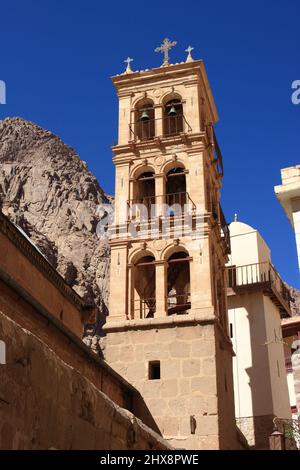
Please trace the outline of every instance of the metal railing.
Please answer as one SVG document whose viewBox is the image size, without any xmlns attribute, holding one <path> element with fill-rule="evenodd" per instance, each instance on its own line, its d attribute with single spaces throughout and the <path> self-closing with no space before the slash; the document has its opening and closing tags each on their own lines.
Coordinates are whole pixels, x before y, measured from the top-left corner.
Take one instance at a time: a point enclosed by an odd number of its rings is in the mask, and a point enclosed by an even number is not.
<svg viewBox="0 0 300 470">
<path fill-rule="evenodd" d="M 227 255 L 231 253 L 230 237 L 230 233 L 229 228 L 224 215 L 221 205 L 219 205 L 220 215 L 220 222 L 221 236 L 223 239 L 225 243 Z"/>
<path fill-rule="evenodd" d="M 223 160 L 221 151 L 218 142 L 215 131 L 213 125 L 210 124 L 206 126 L 206 134 L 208 142 L 212 149 L 213 159 L 215 164 L 217 168 L 218 173 L 222 178 L 224 174 L 223 165 Z"/>
<path fill-rule="evenodd" d="M 170 216 L 184 215 L 184 211 L 195 213 L 196 209 L 196 205 L 192 200 L 187 192 L 179 192 L 164 195 L 162 196 L 147 196 L 127 201 L 128 211 L 128 220 L 137 219 L 137 218 L 147 220 L 151 219 L 157 215 Z M 157 209 L 160 204 L 164 204 L 164 210 L 162 214 L 157 214 Z"/>
<path fill-rule="evenodd" d="M 157 136 L 165 137 L 169 137 L 178 135 L 183 132 L 191 133 L 192 129 L 186 119 L 184 115 L 177 115 L 175 116 L 167 116 L 160 118 L 151 119 L 143 120 L 139 120 L 135 123 L 129 125 L 131 140 L 138 141 L 144 141 L 152 139 Z M 162 126 L 162 132 L 159 136 L 158 131 L 158 126 L 161 122 Z"/>
<path fill-rule="evenodd" d="M 151 318 L 153 317 L 156 310 L 156 300 L 153 296 L 153 298 L 141 299 L 143 298 L 137 299 L 134 301 L 133 310 L 133 316 L 135 319 L 138 318 L 143 319 L 147 318 Z"/>
<path fill-rule="evenodd" d="M 184 313 L 191 308 L 191 298 L 190 293 L 186 293 L 184 294 L 172 294 L 167 296 L 167 307 L 168 315 L 170 315 L 176 313 Z"/>
<path fill-rule="evenodd" d="M 252 285 L 269 283 L 272 289 L 276 292 L 283 302 L 289 306 L 289 303 L 291 298 L 289 289 L 285 285 L 273 265 L 268 261 L 265 262 L 255 263 L 247 265 L 237 266 L 231 266 L 227 267 L 227 274 L 228 286 L 232 288 Z"/>
</svg>

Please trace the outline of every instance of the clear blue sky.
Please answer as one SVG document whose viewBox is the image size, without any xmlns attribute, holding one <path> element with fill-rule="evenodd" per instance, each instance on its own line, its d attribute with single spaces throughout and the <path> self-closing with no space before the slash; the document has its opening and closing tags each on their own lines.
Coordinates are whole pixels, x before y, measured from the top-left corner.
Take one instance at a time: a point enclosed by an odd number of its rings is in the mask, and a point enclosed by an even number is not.
<svg viewBox="0 0 300 470">
<path fill-rule="evenodd" d="M 161 64 L 161 55 L 153 52 L 165 36 L 178 42 L 171 55 L 173 62 L 185 59 L 184 49 L 190 44 L 195 47 L 194 57 L 204 59 L 220 118 L 216 128 L 224 159 L 225 175 L 222 193 L 222 204 L 228 220 L 237 212 L 240 220 L 258 228 L 272 250 L 273 262 L 286 281 L 300 288 L 293 231 L 274 195 L 273 186 L 280 183 L 280 168 L 300 164 L 299 147 L 300 106 L 291 104 L 291 82 L 300 78 L 299 46 L 300 42 L 300 1 L 272 1 L 211 1 L 193 0 L 189 2 L 177 1 L 126 1 L 103 2 L 99 0 L 16 0 L 1 2 L 0 57 L 0 79 L 7 83 L 7 105 L 0 105 L 0 117 L 21 116 L 53 131 L 78 152 L 107 192 L 114 194 L 114 169 L 112 164 L 110 147 L 117 136 L 117 99 L 109 77 L 123 71 L 125 58 L 129 55 L 134 58 L 133 69 L 155 68 Z"/>
</svg>

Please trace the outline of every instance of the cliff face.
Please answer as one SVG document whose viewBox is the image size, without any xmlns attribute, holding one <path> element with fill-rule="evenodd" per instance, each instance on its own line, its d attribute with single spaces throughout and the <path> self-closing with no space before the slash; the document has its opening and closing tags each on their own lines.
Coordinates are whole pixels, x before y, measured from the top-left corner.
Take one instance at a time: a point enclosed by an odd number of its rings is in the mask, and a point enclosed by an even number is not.
<svg viewBox="0 0 300 470">
<path fill-rule="evenodd" d="M 291 298 L 292 296 L 291 303 L 291 307 L 292 315 L 300 315 L 300 292 L 296 289 L 293 287 L 288 286 L 290 290 Z"/>
<path fill-rule="evenodd" d="M 86 165 L 73 150 L 62 142 L 58 137 L 36 125 L 20 118 L 8 118 L 0 122 L 0 207 L 5 214 L 22 228 L 51 263 L 75 290 L 89 302 L 94 300 L 100 311 L 105 313 L 107 308 L 109 279 L 109 248 L 106 240 L 100 240 L 95 231 L 103 213 L 100 209 L 102 204 L 110 204 L 110 199 L 100 187 L 95 177 L 91 174 Z"/>
</svg>

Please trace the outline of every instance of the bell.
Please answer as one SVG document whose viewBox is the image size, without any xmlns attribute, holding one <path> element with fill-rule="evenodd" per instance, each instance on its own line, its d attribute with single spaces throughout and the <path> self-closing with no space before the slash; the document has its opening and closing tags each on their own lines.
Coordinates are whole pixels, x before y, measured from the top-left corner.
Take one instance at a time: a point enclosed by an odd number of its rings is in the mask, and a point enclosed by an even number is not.
<svg viewBox="0 0 300 470">
<path fill-rule="evenodd" d="M 176 116 L 177 114 L 177 112 L 174 106 L 175 105 L 172 105 L 168 114 L 170 116 Z"/>
<path fill-rule="evenodd" d="M 150 119 L 148 114 L 146 110 L 143 110 L 140 118 L 141 121 L 146 121 Z"/>
</svg>

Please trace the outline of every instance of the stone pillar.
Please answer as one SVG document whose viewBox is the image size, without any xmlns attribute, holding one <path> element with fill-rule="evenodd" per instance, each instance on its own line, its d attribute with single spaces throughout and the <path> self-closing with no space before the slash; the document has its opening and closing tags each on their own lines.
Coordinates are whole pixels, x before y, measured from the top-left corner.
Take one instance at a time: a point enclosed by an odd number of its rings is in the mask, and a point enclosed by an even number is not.
<svg viewBox="0 0 300 470">
<path fill-rule="evenodd" d="M 156 217 L 164 215 L 163 208 L 163 207 L 165 200 L 165 192 L 164 175 L 162 174 L 158 174 L 155 180 L 155 188 L 156 200 L 155 198 L 156 206 Z"/>
<path fill-rule="evenodd" d="M 156 277 L 156 310 L 155 317 L 162 317 L 166 316 L 166 307 L 167 285 L 167 265 L 165 261 L 161 261 L 163 262 L 156 263 L 155 267 Z"/>
<path fill-rule="evenodd" d="M 194 240 L 188 254 L 194 259 L 190 263 L 190 281 L 191 289 L 190 287 L 191 299 L 191 309 L 194 313 L 202 311 L 206 315 L 213 305 L 212 298 L 212 273 L 210 264 L 209 243 L 207 237 L 200 240 Z"/>
<path fill-rule="evenodd" d="M 112 322 L 126 319 L 127 290 L 127 284 L 126 280 L 127 272 L 127 245 L 125 244 L 123 245 L 113 246 L 111 250 L 111 258 L 110 281 L 110 309 L 108 318 L 108 322 L 112 320 Z"/>
<path fill-rule="evenodd" d="M 155 133 L 156 137 L 159 137 L 163 135 L 163 110 L 162 106 L 159 106 L 155 107 L 155 122 L 156 126 Z"/>
</svg>

